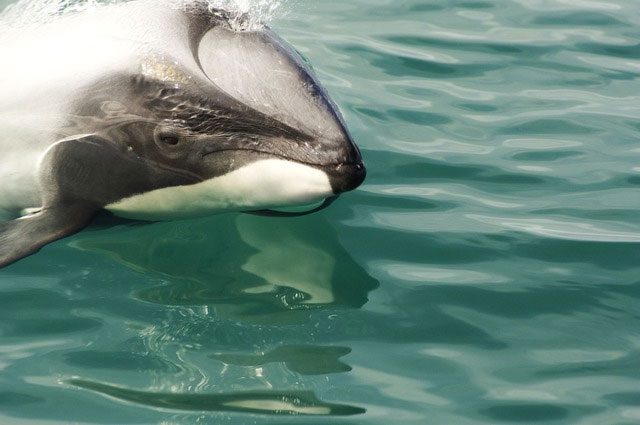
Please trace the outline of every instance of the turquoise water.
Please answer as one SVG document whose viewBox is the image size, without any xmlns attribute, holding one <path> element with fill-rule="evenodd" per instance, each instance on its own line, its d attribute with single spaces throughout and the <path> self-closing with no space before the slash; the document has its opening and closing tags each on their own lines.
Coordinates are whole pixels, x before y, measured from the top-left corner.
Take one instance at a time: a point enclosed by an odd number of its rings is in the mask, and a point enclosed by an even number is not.
<svg viewBox="0 0 640 425">
<path fill-rule="evenodd" d="M 640 424 L 640 4 L 636 1 L 577 0 L 449 1 L 405 0 L 297 0 L 272 25 L 310 59 L 346 117 L 367 161 L 369 177 L 365 185 L 314 216 L 289 220 L 230 214 L 199 220 L 144 225 L 103 218 L 85 232 L 45 248 L 42 252 L 0 272 L 0 423 L 5 424 L 461 424 Z"/>
</svg>

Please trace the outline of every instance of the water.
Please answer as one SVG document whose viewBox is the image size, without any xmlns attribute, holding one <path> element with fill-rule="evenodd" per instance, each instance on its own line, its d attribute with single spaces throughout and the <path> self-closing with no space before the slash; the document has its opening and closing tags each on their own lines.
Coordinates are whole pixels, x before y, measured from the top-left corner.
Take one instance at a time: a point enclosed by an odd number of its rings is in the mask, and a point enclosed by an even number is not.
<svg viewBox="0 0 640 425">
<path fill-rule="evenodd" d="M 201 220 L 143 225 L 101 219 L 84 233 L 45 248 L 41 253 L 0 272 L 0 423 L 5 424 L 419 424 L 637 424 L 640 420 L 640 231 L 640 8 L 636 1 L 590 0 L 438 1 L 416 0 L 300 0 L 282 5 L 287 12 L 271 24 L 309 58 L 342 110 L 362 149 L 370 172 L 366 185 L 310 218 L 280 219 L 228 214 Z"/>
</svg>

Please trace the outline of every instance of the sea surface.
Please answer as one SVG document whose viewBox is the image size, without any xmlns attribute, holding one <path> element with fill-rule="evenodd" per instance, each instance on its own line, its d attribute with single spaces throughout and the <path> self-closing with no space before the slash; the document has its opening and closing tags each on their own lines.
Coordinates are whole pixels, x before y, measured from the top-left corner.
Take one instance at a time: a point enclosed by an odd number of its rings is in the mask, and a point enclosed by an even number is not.
<svg viewBox="0 0 640 425">
<path fill-rule="evenodd" d="M 269 218 L 230 213 L 199 220 L 149 224 L 122 222 L 104 217 L 84 232 L 46 247 L 38 254 L 0 271 L 0 424 L 307 424 L 311 425 L 544 424 L 634 425 L 640 423 L 640 1 L 630 0 L 299 0 L 282 3 L 270 24 L 309 59 L 343 113 L 364 155 L 370 173 L 365 185 L 320 213 L 304 218 Z"/>
</svg>

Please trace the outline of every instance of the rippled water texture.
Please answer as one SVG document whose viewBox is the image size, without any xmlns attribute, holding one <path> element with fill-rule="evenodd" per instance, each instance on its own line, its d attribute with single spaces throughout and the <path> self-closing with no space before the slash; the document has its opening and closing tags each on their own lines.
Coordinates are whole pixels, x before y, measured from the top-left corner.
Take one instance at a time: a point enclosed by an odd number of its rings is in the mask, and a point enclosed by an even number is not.
<svg viewBox="0 0 640 425">
<path fill-rule="evenodd" d="M 517 423 L 628 425 L 640 423 L 640 4 L 633 0 L 441 0 L 301 0 L 283 5 L 289 12 L 271 24 L 311 60 L 341 109 L 362 149 L 371 173 L 366 185 L 319 214 L 296 220 L 230 214 L 194 221 L 141 225 L 102 219 L 88 230 L 0 272 L 0 424 L 84 423 L 89 424 L 484 424 Z"/>
</svg>

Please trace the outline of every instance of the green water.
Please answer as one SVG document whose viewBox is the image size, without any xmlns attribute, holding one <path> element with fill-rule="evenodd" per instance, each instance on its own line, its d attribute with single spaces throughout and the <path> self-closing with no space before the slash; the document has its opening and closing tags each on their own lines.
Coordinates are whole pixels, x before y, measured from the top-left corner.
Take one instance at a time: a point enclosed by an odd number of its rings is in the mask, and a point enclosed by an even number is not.
<svg viewBox="0 0 640 425">
<path fill-rule="evenodd" d="M 633 0 L 340 0 L 298 0 L 272 25 L 314 63 L 319 75 L 343 111 L 368 163 L 369 177 L 365 185 L 312 217 L 289 219 L 228 214 L 201 220 L 143 225 L 102 218 L 88 230 L 0 272 L 0 423 L 5 424 L 478 424 L 515 423 L 625 425 L 640 424 L 640 2 Z"/>
</svg>

